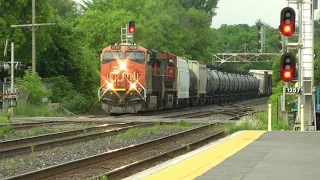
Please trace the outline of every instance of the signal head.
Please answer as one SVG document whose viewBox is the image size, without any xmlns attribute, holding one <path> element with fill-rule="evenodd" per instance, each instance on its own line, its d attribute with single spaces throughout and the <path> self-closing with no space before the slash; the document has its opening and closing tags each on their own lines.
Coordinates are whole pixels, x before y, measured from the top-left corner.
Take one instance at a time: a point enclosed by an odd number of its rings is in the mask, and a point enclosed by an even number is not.
<svg viewBox="0 0 320 180">
<path fill-rule="evenodd" d="M 281 13 L 280 22 L 280 26 L 279 26 L 281 33 L 285 36 L 292 36 L 295 31 L 295 12 L 293 8 L 290 7 L 286 7 L 282 9 Z"/>
<path fill-rule="evenodd" d="M 294 55 L 291 53 L 284 53 L 281 58 L 280 67 L 280 72 L 281 80 L 284 81 L 288 82 L 293 81 L 294 76 L 295 72 L 296 61 Z"/>
<path fill-rule="evenodd" d="M 128 29 L 129 33 L 135 33 L 135 22 L 133 21 L 129 21 L 129 25 Z"/>
</svg>

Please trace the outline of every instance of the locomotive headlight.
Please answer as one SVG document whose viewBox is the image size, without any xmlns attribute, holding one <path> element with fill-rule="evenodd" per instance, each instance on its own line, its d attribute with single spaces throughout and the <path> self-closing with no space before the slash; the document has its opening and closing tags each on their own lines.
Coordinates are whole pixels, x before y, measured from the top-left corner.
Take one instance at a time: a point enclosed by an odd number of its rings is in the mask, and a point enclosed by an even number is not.
<svg viewBox="0 0 320 180">
<path fill-rule="evenodd" d="M 134 83 L 130 83 L 130 88 L 132 89 L 136 89 L 136 84 Z"/>
<path fill-rule="evenodd" d="M 108 83 L 108 89 L 113 89 L 113 83 Z"/>
<path fill-rule="evenodd" d="M 120 62 L 120 70 L 125 70 L 126 68 L 126 63 L 124 62 Z"/>
</svg>

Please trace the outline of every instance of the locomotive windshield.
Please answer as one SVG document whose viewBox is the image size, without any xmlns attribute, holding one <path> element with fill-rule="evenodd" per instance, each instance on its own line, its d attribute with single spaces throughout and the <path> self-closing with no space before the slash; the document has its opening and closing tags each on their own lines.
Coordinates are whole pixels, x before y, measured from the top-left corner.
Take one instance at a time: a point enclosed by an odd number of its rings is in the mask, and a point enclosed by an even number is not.
<svg viewBox="0 0 320 180">
<path fill-rule="evenodd" d="M 108 63 L 115 60 L 116 59 L 122 59 L 123 57 L 123 53 L 121 52 L 104 52 L 103 59 L 102 65 L 103 64 Z"/>
<path fill-rule="evenodd" d="M 145 53 L 143 52 L 125 52 L 125 57 L 132 61 L 142 64 L 144 64 L 145 60 Z"/>
</svg>

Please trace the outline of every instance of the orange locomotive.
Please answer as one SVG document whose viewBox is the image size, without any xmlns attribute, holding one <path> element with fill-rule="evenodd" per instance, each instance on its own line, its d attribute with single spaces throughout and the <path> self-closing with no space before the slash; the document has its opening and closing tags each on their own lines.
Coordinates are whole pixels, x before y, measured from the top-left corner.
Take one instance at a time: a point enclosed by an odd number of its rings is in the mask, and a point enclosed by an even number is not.
<svg viewBox="0 0 320 180">
<path fill-rule="evenodd" d="M 121 43 L 123 44 L 108 46 L 102 50 L 101 59 L 101 74 L 100 81 L 99 98 L 102 104 L 102 109 L 107 112 L 112 113 L 135 113 L 139 111 L 152 110 L 161 109 L 165 107 L 173 107 L 175 99 L 176 88 L 175 71 L 176 57 L 169 53 L 160 53 L 155 51 L 151 51 L 131 43 Z"/>
</svg>

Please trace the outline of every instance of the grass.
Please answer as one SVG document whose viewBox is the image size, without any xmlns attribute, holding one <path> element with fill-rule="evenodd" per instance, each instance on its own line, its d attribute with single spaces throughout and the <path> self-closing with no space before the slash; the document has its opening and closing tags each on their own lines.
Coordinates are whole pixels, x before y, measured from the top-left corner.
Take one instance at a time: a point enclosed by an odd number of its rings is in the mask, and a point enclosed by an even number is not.
<svg viewBox="0 0 320 180">
<path fill-rule="evenodd" d="M 41 116 L 42 117 L 54 117 L 61 116 L 61 113 L 54 111 L 50 108 L 48 104 L 32 105 L 23 101 L 18 101 L 17 105 L 14 109 L 14 113 L 16 116 L 33 117 Z"/>
<path fill-rule="evenodd" d="M 236 123 L 226 128 L 226 132 L 229 134 L 231 134 L 240 130 L 267 130 L 268 128 L 268 120 L 267 111 L 262 111 L 252 115 L 243 117 Z M 280 119 L 277 121 L 276 122 L 276 117 L 273 113 L 272 118 L 272 130 L 291 130 L 292 128 L 288 125 L 286 125 L 282 119 Z"/>
<path fill-rule="evenodd" d="M 4 137 L 6 135 L 10 135 L 15 133 L 15 129 L 9 124 L 5 126 L 1 126 L 0 129 L 0 138 Z M 11 123 L 10 116 L 9 117 L 8 113 L 0 112 L 0 123 L 3 124 Z"/>
<path fill-rule="evenodd" d="M 50 134 L 54 132 L 55 131 L 53 131 L 49 129 L 30 129 L 32 130 L 26 132 L 24 136 L 27 137 L 37 136 L 45 134 Z"/>
<path fill-rule="evenodd" d="M 132 139 L 138 136 L 144 136 L 144 135 L 149 133 L 152 134 L 159 134 L 161 131 L 161 129 L 188 129 L 196 127 L 201 125 L 194 125 L 190 123 L 188 123 L 182 120 L 183 121 L 179 121 L 177 124 L 173 125 L 160 125 L 160 123 L 157 124 L 151 127 L 143 128 L 136 128 L 130 129 L 124 133 L 119 135 L 120 136 L 123 138 L 130 139 Z"/>
</svg>

